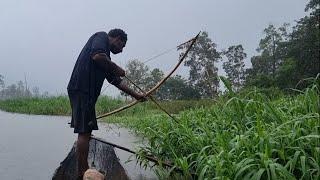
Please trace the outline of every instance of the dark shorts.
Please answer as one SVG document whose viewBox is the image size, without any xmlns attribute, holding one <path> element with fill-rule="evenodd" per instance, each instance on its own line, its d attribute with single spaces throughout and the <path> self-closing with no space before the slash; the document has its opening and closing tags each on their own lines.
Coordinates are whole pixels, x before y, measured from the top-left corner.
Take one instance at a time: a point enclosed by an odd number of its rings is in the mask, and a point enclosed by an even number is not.
<svg viewBox="0 0 320 180">
<path fill-rule="evenodd" d="M 74 128 L 74 133 L 91 133 L 93 129 L 94 130 L 98 130 L 98 128 L 95 111 L 95 102 L 90 101 L 88 94 L 82 92 L 76 91 L 68 91 L 69 98 L 72 111 L 71 127 Z"/>
</svg>

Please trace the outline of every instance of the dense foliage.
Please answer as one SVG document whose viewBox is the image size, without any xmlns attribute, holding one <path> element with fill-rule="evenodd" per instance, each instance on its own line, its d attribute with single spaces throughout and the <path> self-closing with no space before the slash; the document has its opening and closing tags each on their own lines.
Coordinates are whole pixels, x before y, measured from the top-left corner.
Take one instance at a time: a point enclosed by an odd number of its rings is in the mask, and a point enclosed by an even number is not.
<svg viewBox="0 0 320 180">
<path fill-rule="evenodd" d="M 172 161 L 175 165 L 183 170 L 182 174 L 170 174 L 166 171 L 158 171 L 159 176 L 164 179 L 170 178 L 187 179 L 192 177 L 191 172 L 195 173 L 198 179 L 246 179 L 250 178 L 257 179 L 318 179 L 320 175 L 320 118 L 319 114 L 320 102 L 320 79 L 318 78 L 313 85 L 293 97 L 289 96 L 272 100 L 257 90 L 241 95 L 231 92 L 223 98 L 218 101 L 210 108 L 203 108 L 182 112 L 177 117 L 178 123 L 164 115 L 141 115 L 123 117 L 118 121 L 135 130 L 149 140 L 149 144 L 141 150 L 141 159 L 145 153 L 158 157 L 163 161 Z"/>
</svg>

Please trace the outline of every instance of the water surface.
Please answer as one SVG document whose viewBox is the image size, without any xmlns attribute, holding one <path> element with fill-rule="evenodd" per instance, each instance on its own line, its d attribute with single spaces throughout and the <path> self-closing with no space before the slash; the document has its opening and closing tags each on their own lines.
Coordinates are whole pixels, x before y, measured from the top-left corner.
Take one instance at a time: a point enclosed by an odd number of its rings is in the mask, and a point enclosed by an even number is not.
<svg viewBox="0 0 320 180">
<path fill-rule="evenodd" d="M 27 115 L 11 113 L 0 111 L 0 179 L 21 180 L 31 180 L 38 179 L 40 180 L 51 179 L 53 173 L 70 150 L 77 137 L 67 123 L 70 121 L 70 117 L 62 116 Z M 136 143 L 140 139 L 133 135 L 126 129 L 118 127 L 114 125 L 102 124 L 100 122 L 98 131 L 94 131 L 94 135 L 102 138 L 114 143 L 130 148 L 134 149 L 140 144 Z M 136 165 L 136 161 L 125 163 L 131 155 L 121 150 L 115 149 L 120 161 L 132 179 L 156 179 L 154 174 L 149 170 L 145 170 Z"/>
</svg>

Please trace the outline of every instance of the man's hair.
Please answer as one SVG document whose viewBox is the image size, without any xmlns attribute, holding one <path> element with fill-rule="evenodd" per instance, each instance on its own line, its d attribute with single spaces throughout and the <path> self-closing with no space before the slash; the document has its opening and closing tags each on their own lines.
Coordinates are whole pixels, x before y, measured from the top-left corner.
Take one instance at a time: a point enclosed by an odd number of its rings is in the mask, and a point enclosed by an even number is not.
<svg viewBox="0 0 320 180">
<path fill-rule="evenodd" d="M 108 35 L 111 37 L 117 37 L 119 36 L 122 41 L 126 42 L 127 40 L 127 34 L 121 29 L 113 29 L 109 31 Z"/>
</svg>

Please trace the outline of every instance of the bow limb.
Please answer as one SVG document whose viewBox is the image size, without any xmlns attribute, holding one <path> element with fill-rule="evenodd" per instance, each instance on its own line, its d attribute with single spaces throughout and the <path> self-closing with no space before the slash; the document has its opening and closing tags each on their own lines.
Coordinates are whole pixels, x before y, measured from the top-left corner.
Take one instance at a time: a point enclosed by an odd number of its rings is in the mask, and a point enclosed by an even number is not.
<svg viewBox="0 0 320 180">
<path fill-rule="evenodd" d="M 154 103 L 158 106 L 158 108 L 162 110 L 164 112 L 175 121 L 178 123 L 178 121 L 165 109 L 154 99 L 156 98 L 152 98 L 154 97 L 150 94 L 149 96 L 145 96 L 147 97 Z M 147 93 L 130 79 L 126 76 L 124 76 L 124 77 L 142 92 L 145 94 Z"/>
<path fill-rule="evenodd" d="M 183 55 L 179 60 L 175 67 L 161 80 L 152 88 L 148 91 L 147 91 L 145 95 L 148 96 L 152 94 L 154 92 L 170 77 L 176 70 L 181 64 L 186 57 L 188 53 L 192 47 L 195 43 L 200 34 L 200 31 L 191 41 L 191 43 L 187 50 L 186 51 Z M 127 109 L 133 106 L 138 103 L 139 103 L 139 100 L 136 100 L 132 102 L 131 103 L 117 109 L 107 113 L 101 115 L 96 118 L 97 119 L 98 119 L 114 114 L 126 109 Z"/>
</svg>

